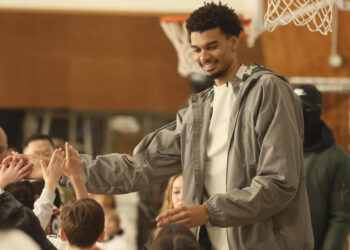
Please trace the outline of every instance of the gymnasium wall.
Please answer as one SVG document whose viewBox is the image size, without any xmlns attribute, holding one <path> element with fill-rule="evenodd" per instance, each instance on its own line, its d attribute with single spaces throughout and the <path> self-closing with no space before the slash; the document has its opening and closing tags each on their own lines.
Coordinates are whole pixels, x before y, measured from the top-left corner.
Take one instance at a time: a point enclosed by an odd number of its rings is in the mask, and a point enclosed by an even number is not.
<svg viewBox="0 0 350 250">
<path fill-rule="evenodd" d="M 277 27 L 274 32 L 265 32 L 261 37 L 262 51 L 265 65 L 272 69 L 279 74 L 287 76 L 336 77 L 350 77 L 350 25 L 350 11 L 339 11 L 339 21 L 338 53 L 343 57 L 343 65 L 337 68 L 330 67 L 329 60 L 331 44 L 331 35 L 324 36 L 317 32 L 311 32 L 305 27 L 297 27 L 292 24 L 281 27 Z M 350 93 L 341 93 L 327 92 L 322 94 L 324 99 L 322 118 L 331 128 L 334 131 L 337 142 L 350 152 L 350 129 L 349 125 Z"/>
<path fill-rule="evenodd" d="M 8 108 L 70 108 L 86 110 L 120 110 L 163 111 L 176 110 L 190 93 L 187 82 L 176 73 L 177 60 L 175 51 L 170 44 L 160 28 L 156 17 L 103 15 L 66 14 L 22 13 L 0 13 L 0 80 L 3 91 L 0 92 L 0 106 Z"/>
<path fill-rule="evenodd" d="M 177 53 L 159 25 L 159 15 L 144 15 L 109 13 L 109 14 L 9 12 L 2 10 L 0 16 L 0 108 L 68 108 L 82 110 L 95 110 L 165 112 L 175 112 L 191 93 L 187 79 L 180 77 L 177 72 Z M 330 67 L 328 60 L 330 49 L 330 36 L 323 36 L 318 33 L 311 33 L 306 28 L 290 25 L 278 28 L 272 33 L 266 32 L 256 41 L 256 45 L 249 50 L 246 46 L 245 41 L 241 39 L 238 53 L 243 62 L 247 64 L 253 61 L 263 64 L 280 74 L 288 76 L 336 76 L 350 77 L 350 27 L 346 24 L 350 23 L 350 12 L 339 12 L 339 51 L 344 60 L 343 66 L 337 69 Z M 349 107 L 347 94 L 331 94 L 325 93 L 324 118 L 336 132 L 336 138 L 346 148 L 350 140 L 348 129 L 348 111 Z"/>
<path fill-rule="evenodd" d="M 159 25 L 159 16 L 139 16 L 111 14 L 68 14 L 22 13 L 0 13 L 0 80 L 2 91 L 0 91 L 0 108 L 71 108 L 85 110 L 160 111 L 176 111 L 191 93 L 187 79 L 180 77 L 177 72 L 177 53 Z M 252 53 L 246 49 L 244 40 L 241 54 L 247 53 L 247 59 L 256 57 L 256 53 Z"/>
</svg>

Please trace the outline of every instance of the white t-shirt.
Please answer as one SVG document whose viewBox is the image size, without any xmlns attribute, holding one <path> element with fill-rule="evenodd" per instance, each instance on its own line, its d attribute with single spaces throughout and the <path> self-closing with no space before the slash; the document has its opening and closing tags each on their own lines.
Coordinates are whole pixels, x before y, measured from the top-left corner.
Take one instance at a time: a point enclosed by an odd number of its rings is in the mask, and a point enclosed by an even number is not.
<svg viewBox="0 0 350 250">
<path fill-rule="evenodd" d="M 229 141 L 228 132 L 230 122 L 231 112 L 236 97 L 233 89 L 242 82 L 241 81 L 246 66 L 242 65 L 237 72 L 237 76 L 231 81 L 222 85 L 213 87 L 214 94 L 214 98 L 212 101 L 212 114 L 208 134 L 207 155 L 204 185 L 209 197 L 214 194 L 222 193 L 226 193 L 227 163 Z M 227 235 L 227 228 L 213 227 L 208 221 L 206 227 L 213 250 L 229 250 Z"/>
</svg>

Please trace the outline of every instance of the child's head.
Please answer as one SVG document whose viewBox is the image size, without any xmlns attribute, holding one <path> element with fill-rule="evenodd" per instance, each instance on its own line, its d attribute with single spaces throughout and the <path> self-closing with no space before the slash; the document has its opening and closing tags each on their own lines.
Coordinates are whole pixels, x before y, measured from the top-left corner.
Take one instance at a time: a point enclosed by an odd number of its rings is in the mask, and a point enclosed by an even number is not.
<svg viewBox="0 0 350 250">
<path fill-rule="evenodd" d="M 193 233 L 187 227 L 182 224 L 167 224 L 159 233 L 152 243 L 150 250 L 200 250 L 199 245 L 195 238 Z"/>
<path fill-rule="evenodd" d="M 176 208 L 180 206 L 182 206 L 182 196 L 183 182 L 183 178 L 182 174 L 178 174 L 173 176 L 169 179 L 167 187 L 164 194 L 164 199 L 162 207 L 159 213 L 163 213 L 171 209 Z"/>
<path fill-rule="evenodd" d="M 88 198 L 83 198 L 85 199 L 76 200 L 69 203 L 63 206 L 60 213 L 60 222 L 61 236 L 62 240 L 68 240 L 69 245 L 81 248 L 85 248 L 92 247 L 96 241 L 99 241 L 103 239 L 104 221 L 104 213 L 102 208 L 95 200 Z"/>
</svg>

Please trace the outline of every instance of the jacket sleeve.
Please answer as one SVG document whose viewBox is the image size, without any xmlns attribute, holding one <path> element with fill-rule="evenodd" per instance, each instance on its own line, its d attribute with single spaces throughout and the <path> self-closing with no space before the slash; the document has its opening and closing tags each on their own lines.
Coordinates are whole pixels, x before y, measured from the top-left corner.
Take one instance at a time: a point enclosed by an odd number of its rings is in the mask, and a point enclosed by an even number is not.
<svg viewBox="0 0 350 250">
<path fill-rule="evenodd" d="M 176 121 L 168 124 L 145 137 L 136 147 L 132 156 L 131 155 L 114 153 L 112 154 L 100 155 L 95 158 L 88 155 L 81 155 L 83 167 L 84 180 L 88 191 L 92 193 L 117 194 L 127 193 L 141 190 L 147 188 L 152 184 L 159 182 L 165 181 L 173 175 L 182 171 L 181 162 L 180 140 L 181 116 L 179 111 Z M 68 181 L 64 178 L 61 185 Z"/>
<path fill-rule="evenodd" d="M 228 227 L 246 225 L 256 223 L 279 213 L 287 208 L 298 192 L 301 180 L 305 178 L 303 168 L 303 154 L 302 150 L 303 130 L 303 120 L 300 100 L 295 95 L 288 84 L 277 77 L 268 75 L 260 78 L 254 87 L 260 88 L 256 92 L 256 106 L 247 108 L 255 110 L 254 125 L 248 123 L 247 126 L 255 127 L 251 133 L 255 137 L 256 145 L 255 144 L 256 152 L 247 152 L 253 154 L 257 152 L 256 161 L 253 165 L 256 164 L 254 173 L 249 173 L 253 176 L 251 182 L 245 187 L 232 189 L 225 193 L 213 195 L 204 203 L 209 211 L 210 221 L 213 226 Z M 242 169 L 248 168 L 253 169 L 251 166 L 241 166 Z M 249 140 L 252 138 L 244 138 L 244 140 Z M 240 152 L 245 151 L 241 147 Z M 238 157 L 244 157 L 239 155 L 234 155 Z M 246 155 L 247 151 L 242 153 Z"/>
<path fill-rule="evenodd" d="M 55 192 L 49 189 L 44 188 L 39 198 L 35 201 L 34 206 L 33 213 L 36 215 L 40 222 L 40 224 L 43 230 L 45 230 L 49 223 L 52 215 L 53 213 L 53 205 L 55 198 Z"/>
<path fill-rule="evenodd" d="M 322 250 L 343 250 L 347 238 L 350 232 L 350 158 L 348 154 L 344 151 L 340 151 L 341 154 L 336 154 L 337 159 L 332 158 L 333 162 L 329 162 L 333 165 L 335 161 L 338 165 L 338 170 L 333 178 L 332 183 L 330 198 L 330 211 L 329 218 L 327 222 L 328 226 L 324 239 L 322 246 Z"/>
</svg>

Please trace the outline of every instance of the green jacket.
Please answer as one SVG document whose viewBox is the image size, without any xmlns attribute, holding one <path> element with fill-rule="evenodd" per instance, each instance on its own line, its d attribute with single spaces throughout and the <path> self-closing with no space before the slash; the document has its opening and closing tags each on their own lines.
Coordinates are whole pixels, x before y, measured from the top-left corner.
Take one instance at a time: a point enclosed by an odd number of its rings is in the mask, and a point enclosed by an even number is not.
<svg viewBox="0 0 350 250">
<path fill-rule="evenodd" d="M 350 158 L 348 153 L 332 140 L 333 136 L 328 133 L 332 132 L 323 124 L 323 139 L 319 142 L 319 147 L 323 147 L 321 151 L 314 148 L 313 151 L 304 153 L 304 163 L 307 174 L 307 188 L 310 205 L 311 216 L 315 242 L 315 250 L 343 250 L 347 237 L 350 232 Z M 326 143 L 331 144 L 325 149 L 323 148 Z"/>
</svg>

